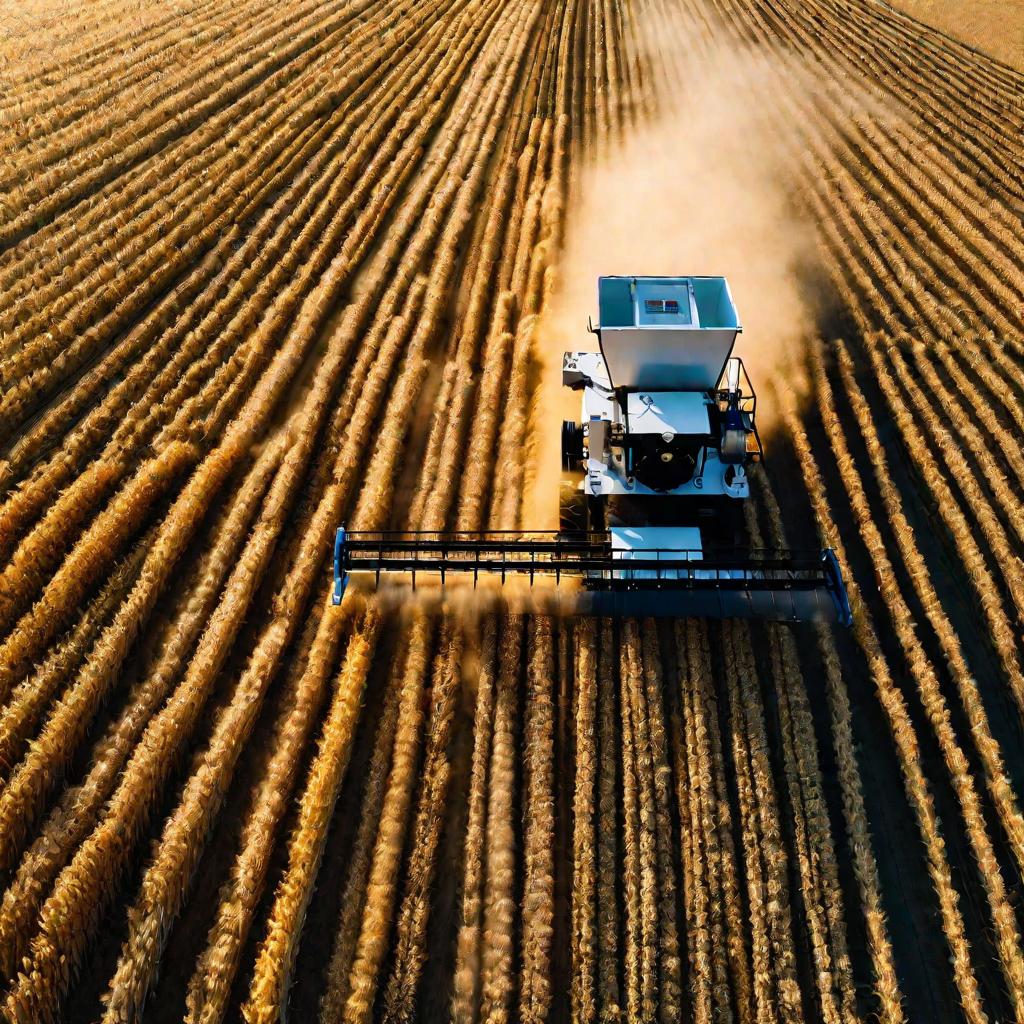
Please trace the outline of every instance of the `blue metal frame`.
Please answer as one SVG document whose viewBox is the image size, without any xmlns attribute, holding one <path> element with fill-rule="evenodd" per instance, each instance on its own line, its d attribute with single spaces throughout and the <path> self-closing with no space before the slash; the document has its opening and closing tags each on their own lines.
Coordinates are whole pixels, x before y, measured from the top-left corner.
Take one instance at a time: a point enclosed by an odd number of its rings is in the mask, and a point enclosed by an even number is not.
<svg viewBox="0 0 1024 1024">
<path fill-rule="evenodd" d="M 851 626 L 853 619 L 849 596 L 844 582 L 840 564 L 833 548 L 825 548 L 822 553 L 822 559 L 831 582 L 830 592 L 836 605 L 838 623 L 846 627 Z"/>
<path fill-rule="evenodd" d="M 442 556 L 440 571 L 443 584 L 447 556 L 441 549 L 449 548 L 471 553 L 476 549 L 477 560 L 452 560 L 448 572 L 471 568 L 475 578 L 478 572 L 501 572 L 503 580 L 506 572 L 530 572 L 531 581 L 535 570 L 543 571 L 542 565 L 530 560 L 505 561 L 501 554 L 520 547 L 533 548 L 545 555 L 564 544 L 567 553 L 573 544 L 554 540 L 533 544 L 526 542 L 519 531 L 507 531 L 508 541 L 499 534 L 490 535 L 497 539 L 489 542 L 481 534 L 357 534 L 358 548 L 363 550 L 367 537 L 371 538 L 370 548 L 379 545 L 382 561 L 390 537 L 403 538 L 414 546 L 421 537 Z M 661 579 L 653 580 L 628 578 L 623 575 L 619 579 L 585 580 L 584 586 L 593 592 L 588 599 L 594 604 L 591 614 L 616 614 L 617 603 L 640 600 L 644 589 L 653 590 L 653 609 L 641 614 L 659 614 L 658 602 L 664 602 L 671 589 L 693 584 L 692 580 Z M 825 548 L 820 554 L 826 589 L 834 606 L 837 624 L 849 627 L 852 623 L 852 612 L 839 561 L 833 549 Z M 547 563 L 548 572 L 555 565 L 555 575 L 571 575 L 583 568 L 593 571 L 590 561 L 612 573 L 627 574 L 633 567 L 628 560 L 612 559 L 611 551 L 595 550 L 594 554 L 583 553 L 584 562 Z M 331 603 L 336 606 L 342 603 L 349 576 L 348 567 L 353 556 L 348 547 L 346 529 L 340 526 L 336 533 L 334 548 L 334 582 Z M 714 561 L 703 558 L 696 562 L 684 558 L 662 564 L 676 572 L 691 565 L 703 573 L 714 567 Z M 480 547 L 488 547 L 499 554 L 480 567 Z M 581 551 L 600 539 L 599 535 L 584 535 Z M 728 577 L 714 583 L 724 590 L 729 590 L 732 582 Z M 410 549 L 413 585 L 415 583 L 415 552 Z M 755 579 L 746 583 L 750 590 L 764 589 Z M 657 557 L 659 553 L 653 550 L 643 553 Z M 688 606 L 679 614 L 692 614 Z"/>
<path fill-rule="evenodd" d="M 349 574 L 343 570 L 346 532 L 344 526 L 338 528 L 335 539 L 334 550 L 334 583 L 332 595 L 332 604 L 336 606 L 341 605 Z"/>
</svg>

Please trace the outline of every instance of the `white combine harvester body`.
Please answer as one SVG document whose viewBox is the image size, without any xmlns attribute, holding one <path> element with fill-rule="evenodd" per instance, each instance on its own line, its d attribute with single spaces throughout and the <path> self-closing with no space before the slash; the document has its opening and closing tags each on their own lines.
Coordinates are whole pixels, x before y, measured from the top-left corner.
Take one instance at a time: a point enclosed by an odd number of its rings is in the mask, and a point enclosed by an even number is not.
<svg viewBox="0 0 1024 1024">
<path fill-rule="evenodd" d="M 601 277 L 598 283 L 600 350 L 564 353 L 563 384 L 581 392 L 581 421 L 562 424 L 562 459 L 567 478 L 561 499 L 561 529 L 555 533 L 349 533 L 339 527 L 335 544 L 334 602 L 340 604 L 350 575 L 379 584 L 397 577 L 444 585 L 450 575 L 526 576 L 564 582 L 562 610 L 583 614 L 695 616 L 850 622 L 850 609 L 837 561 L 831 550 L 803 552 L 755 550 L 743 546 L 742 503 L 750 495 L 746 467 L 763 456 L 755 422 L 756 398 L 741 360 L 731 354 L 741 326 L 725 277 Z"/>
<path fill-rule="evenodd" d="M 598 282 L 599 325 L 590 329 L 599 338 L 600 351 L 565 352 L 563 359 L 563 385 L 582 391 L 581 421 L 563 424 L 563 468 L 570 474 L 582 473 L 574 488 L 587 503 L 585 522 L 571 507 L 565 511 L 565 523 L 586 529 L 609 529 L 614 550 L 622 549 L 624 559 L 639 549 L 683 548 L 694 560 L 703 557 L 707 527 L 733 516 L 722 505 L 749 497 L 746 465 L 762 456 L 754 419 L 756 400 L 739 359 L 731 355 L 741 324 L 725 277 L 601 277 Z M 628 545 L 617 530 L 630 527 Z M 721 528 L 715 530 L 718 548 L 723 546 Z"/>
<path fill-rule="evenodd" d="M 654 495 L 666 493 L 649 486 L 630 472 L 625 449 L 609 443 L 612 434 L 621 428 L 634 436 L 647 436 L 665 440 L 690 437 L 704 439 L 710 437 L 712 401 L 704 391 L 646 391 L 626 392 L 622 407 L 613 394 L 602 355 L 598 352 L 565 353 L 563 368 L 564 373 L 583 372 L 596 383 L 583 389 L 581 423 L 583 436 L 587 444 L 584 489 L 588 495 Z M 749 485 L 742 465 L 734 468 L 727 482 L 726 476 L 729 466 L 721 461 L 718 446 L 702 442 L 698 455 L 699 473 L 668 492 L 677 495 L 726 495 L 739 499 L 749 497 Z"/>
</svg>

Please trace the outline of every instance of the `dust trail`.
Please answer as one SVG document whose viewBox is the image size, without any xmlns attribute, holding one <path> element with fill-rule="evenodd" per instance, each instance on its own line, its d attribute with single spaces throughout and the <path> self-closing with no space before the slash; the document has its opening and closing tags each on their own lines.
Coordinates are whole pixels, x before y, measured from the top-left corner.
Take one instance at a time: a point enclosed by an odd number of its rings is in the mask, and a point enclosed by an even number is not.
<svg viewBox="0 0 1024 1024">
<path fill-rule="evenodd" d="M 447 574 L 443 583 L 438 573 L 417 572 L 415 589 L 407 578 L 382 577 L 378 585 L 372 573 L 352 574 L 346 589 L 365 596 L 373 593 L 377 604 L 384 611 L 404 614 L 416 608 L 432 615 L 446 614 L 467 628 L 476 628 L 496 614 L 572 616 L 577 612 L 577 601 L 583 593 L 579 578 L 563 576 L 557 584 L 554 575 L 537 575 L 532 583 L 527 575 L 509 575 L 503 583 L 499 574 L 482 574 L 475 583 L 471 574 L 457 575 Z"/>
<path fill-rule="evenodd" d="M 582 170 L 570 198 L 565 246 L 559 265 L 559 281 L 543 316 L 536 355 L 542 371 L 532 418 L 532 473 L 526 488 L 524 522 L 534 529 L 557 527 L 561 419 L 579 419 L 579 397 L 560 387 L 562 351 L 596 349 L 596 338 L 586 332 L 588 314 L 596 320 L 596 281 L 599 274 L 726 275 L 744 327 L 735 352 L 743 357 L 755 387 L 763 390 L 785 354 L 791 356 L 815 324 L 814 300 L 806 282 L 814 276 L 815 245 L 812 227 L 799 216 L 793 197 L 801 182 L 792 150 L 762 115 L 756 100 L 759 84 L 769 89 L 777 80 L 779 60 L 762 53 L 728 51 L 688 66 L 696 71 L 688 88 L 661 96 L 656 117 L 627 136 Z M 673 59 L 655 42 L 648 43 L 655 68 Z M 809 72 L 795 62 L 785 73 L 814 85 Z"/>
</svg>

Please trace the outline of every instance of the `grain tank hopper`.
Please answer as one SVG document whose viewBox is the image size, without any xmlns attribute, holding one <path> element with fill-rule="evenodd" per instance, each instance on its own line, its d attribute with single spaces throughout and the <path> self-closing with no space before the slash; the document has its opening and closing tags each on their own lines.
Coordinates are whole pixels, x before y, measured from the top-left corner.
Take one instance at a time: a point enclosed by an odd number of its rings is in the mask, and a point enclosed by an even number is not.
<svg viewBox="0 0 1024 1024">
<path fill-rule="evenodd" d="M 757 399 L 741 359 L 731 354 L 741 326 L 725 277 L 608 277 L 598 278 L 599 325 L 590 327 L 600 350 L 568 352 L 563 357 L 562 384 L 581 394 L 581 419 L 562 423 L 563 484 L 560 499 L 560 530 L 552 533 L 357 533 L 337 530 L 333 602 L 340 603 L 349 579 L 370 577 L 377 584 L 398 574 L 415 584 L 426 577 L 443 582 L 453 574 L 550 580 L 560 585 L 560 607 L 574 613 L 761 618 L 767 620 L 811 620 L 850 623 L 850 608 L 838 563 L 831 549 L 802 551 L 753 549 L 743 543 L 743 502 L 750 496 L 746 468 L 764 456 L 756 422 Z"/>
</svg>

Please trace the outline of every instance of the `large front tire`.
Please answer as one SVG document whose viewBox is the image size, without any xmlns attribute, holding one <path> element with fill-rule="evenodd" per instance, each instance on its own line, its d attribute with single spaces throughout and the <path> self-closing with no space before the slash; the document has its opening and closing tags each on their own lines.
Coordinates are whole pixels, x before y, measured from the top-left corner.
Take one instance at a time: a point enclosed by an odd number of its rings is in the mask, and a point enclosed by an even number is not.
<svg viewBox="0 0 1024 1024">
<path fill-rule="evenodd" d="M 563 420 L 561 438 L 562 446 L 562 468 L 568 472 L 579 472 L 584 455 L 583 430 L 581 426 L 574 421 Z"/>
</svg>

